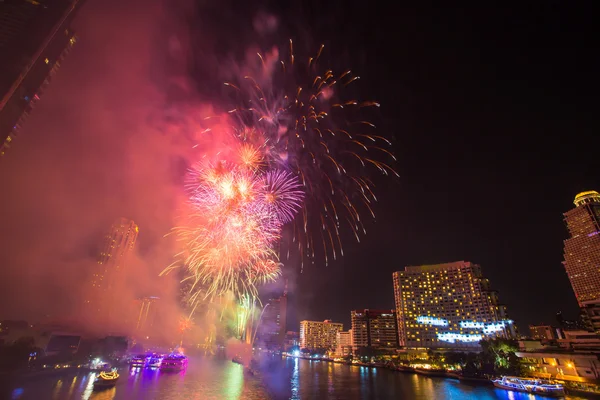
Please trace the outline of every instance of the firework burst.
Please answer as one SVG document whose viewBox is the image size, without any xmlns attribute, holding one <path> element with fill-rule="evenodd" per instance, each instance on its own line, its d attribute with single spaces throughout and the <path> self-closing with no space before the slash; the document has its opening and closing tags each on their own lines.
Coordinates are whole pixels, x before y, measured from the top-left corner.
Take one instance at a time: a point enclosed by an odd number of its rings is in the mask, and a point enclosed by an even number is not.
<svg viewBox="0 0 600 400">
<path fill-rule="evenodd" d="M 259 67 L 254 75 L 247 75 L 235 83 L 226 83 L 237 95 L 240 105 L 228 113 L 238 117 L 237 122 L 244 134 L 239 136 L 240 140 L 261 149 L 261 160 L 268 166 L 293 173 L 301 185 L 292 189 L 303 194 L 299 202 L 285 203 L 294 206 L 290 213 L 284 213 L 283 224 L 294 218 L 294 238 L 302 255 L 314 259 L 316 244 L 321 243 L 327 265 L 329 257 L 335 258 L 344 252 L 339 232 L 344 225 L 350 228 L 357 241 L 366 231 L 361 214 L 366 213 L 374 219 L 373 204 L 377 199 L 373 191 L 374 185 L 369 176 L 371 168 L 385 175 L 398 175 L 386 160 L 395 161 L 389 140 L 375 133 L 375 125 L 369 120 L 380 104 L 374 101 L 360 101 L 351 96 L 351 87 L 361 78 L 348 70 L 335 71 L 329 68 L 323 68 L 322 45 L 314 56 L 301 60 L 295 57 L 291 39 L 287 55 L 280 57 L 284 52 L 276 51 L 267 56 L 258 53 Z M 298 214 L 295 208 L 302 208 Z"/>
</svg>

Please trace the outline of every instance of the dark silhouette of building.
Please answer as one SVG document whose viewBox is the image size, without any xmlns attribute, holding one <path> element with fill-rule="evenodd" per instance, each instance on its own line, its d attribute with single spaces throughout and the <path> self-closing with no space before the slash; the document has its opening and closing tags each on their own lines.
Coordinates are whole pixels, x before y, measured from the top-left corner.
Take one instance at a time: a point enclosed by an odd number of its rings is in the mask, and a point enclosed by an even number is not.
<svg viewBox="0 0 600 400">
<path fill-rule="evenodd" d="M 383 349 L 394 349 L 398 347 L 398 334 L 396 314 L 394 310 L 377 310 L 363 309 L 351 311 L 352 335 L 352 342 L 355 351 L 361 347 L 369 347 Z"/>
<path fill-rule="evenodd" d="M 77 0 L 2 0 L 0 4 L 0 157 L 11 146 L 14 138 L 24 121 L 35 105 L 44 89 L 77 39 L 70 27 L 75 12 L 83 1 Z"/>
<path fill-rule="evenodd" d="M 285 291 L 282 296 L 270 298 L 265 306 L 258 330 L 259 334 L 259 345 L 274 350 L 283 350 L 286 334 L 287 312 L 287 294 Z"/>
</svg>

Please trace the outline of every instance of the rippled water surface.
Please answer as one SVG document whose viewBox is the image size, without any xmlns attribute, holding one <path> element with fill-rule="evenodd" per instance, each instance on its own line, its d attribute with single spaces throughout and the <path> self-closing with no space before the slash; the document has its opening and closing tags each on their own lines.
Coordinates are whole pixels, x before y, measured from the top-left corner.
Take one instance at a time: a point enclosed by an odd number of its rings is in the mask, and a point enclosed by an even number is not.
<svg viewBox="0 0 600 400">
<path fill-rule="evenodd" d="M 469 386 L 450 379 L 424 377 L 419 375 L 394 372 L 386 370 L 294 359 L 273 359 L 263 364 L 261 376 L 250 376 L 244 373 L 242 367 L 225 359 L 192 357 L 187 370 L 177 373 L 168 373 L 152 370 L 120 370 L 121 377 L 116 387 L 102 391 L 92 391 L 92 384 L 95 374 L 81 374 L 67 373 L 60 375 L 38 377 L 15 383 L 11 398 L 20 400 L 69 399 L 99 400 L 176 399 L 369 399 L 486 399 L 541 400 L 546 398 L 519 393 L 515 393 L 484 386 Z"/>
</svg>

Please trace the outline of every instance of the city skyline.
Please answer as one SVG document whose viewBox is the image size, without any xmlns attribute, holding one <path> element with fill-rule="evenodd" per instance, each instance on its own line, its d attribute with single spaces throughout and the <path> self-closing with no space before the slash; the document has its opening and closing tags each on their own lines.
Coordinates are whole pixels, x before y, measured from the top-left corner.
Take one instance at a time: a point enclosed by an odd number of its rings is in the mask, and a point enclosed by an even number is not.
<svg viewBox="0 0 600 400">
<path fill-rule="evenodd" d="M 402 70 L 416 80 L 407 80 L 406 97 L 414 99 L 410 106 L 420 109 L 415 116 L 405 115 L 409 122 L 403 123 L 392 117 L 383 123 L 389 129 L 397 132 L 399 168 L 402 176 L 397 184 L 383 185 L 383 194 L 376 205 L 377 224 L 367 224 L 368 235 L 358 244 L 347 247 L 344 256 L 326 267 L 319 261 L 314 267 L 304 266 L 302 274 L 292 275 L 293 296 L 299 305 L 296 320 L 309 316 L 308 310 L 316 310 L 312 319 L 331 318 L 349 324 L 348 310 L 364 307 L 385 308 L 393 306 L 393 290 L 388 290 L 390 273 L 406 265 L 431 264 L 467 258 L 482 265 L 520 326 L 541 322 L 552 323 L 555 312 L 561 309 L 571 318 L 577 314 L 576 301 L 565 295 L 563 303 L 554 295 L 542 302 L 524 300 L 521 306 L 521 293 L 528 293 L 531 299 L 541 299 L 546 291 L 569 294 L 570 286 L 560 263 L 562 259 L 561 242 L 568 237 L 559 215 L 567 209 L 575 193 L 599 187 L 583 147 L 577 156 L 566 154 L 560 166 L 538 159 L 531 150 L 538 140 L 563 157 L 555 142 L 545 140 L 546 136 L 565 138 L 566 127 L 532 114 L 535 130 L 525 137 L 522 123 L 514 133 L 510 124 L 487 128 L 498 136 L 508 138 L 498 144 L 466 121 L 471 117 L 481 121 L 486 115 L 481 109 L 469 107 L 468 103 L 449 101 L 456 93 L 449 88 L 441 87 L 442 104 L 434 101 L 431 110 L 418 107 L 433 84 L 410 65 L 401 65 Z M 77 45 L 57 74 L 57 87 L 51 84 L 48 103 L 42 102 L 24 128 L 29 138 L 14 146 L 3 161 L 4 170 L 23 171 L 18 179 L 5 172 L 6 189 L 13 193 L 28 193 L 41 184 L 32 177 L 44 176 L 35 161 L 42 160 L 57 171 L 42 184 L 59 188 L 73 203 L 98 205 L 92 198 L 104 198 L 108 186 L 117 198 L 126 198 L 124 210 L 114 205 L 111 210 L 101 209 L 102 219 L 126 213 L 147 226 L 150 234 L 139 242 L 141 250 L 155 248 L 170 227 L 170 214 L 155 227 L 151 219 L 173 202 L 170 198 L 160 197 L 160 205 L 148 204 L 158 191 L 145 189 L 157 179 L 171 191 L 181 176 L 171 157 L 159 158 L 164 177 L 138 171 L 130 175 L 129 167 L 152 165 L 152 161 L 134 151 L 142 142 L 161 149 L 147 158 L 164 150 L 144 136 L 131 136 L 122 141 L 122 121 L 133 121 L 128 115 L 110 119 L 107 128 L 95 129 L 101 122 L 78 126 L 69 111 L 87 103 L 93 111 L 104 109 L 104 101 L 96 103 L 93 99 L 120 99 L 109 114 L 119 115 L 117 108 L 129 108 L 128 97 L 108 86 L 126 86 L 130 78 L 110 69 L 94 69 L 104 57 L 95 56 L 96 49 L 106 50 L 123 39 L 118 35 L 100 40 L 93 29 L 80 22 L 103 7 L 92 5 L 79 20 L 82 46 Z M 457 62 L 439 49 L 423 56 L 415 45 L 408 43 L 407 52 L 429 59 L 439 57 L 446 62 L 427 65 L 432 76 L 447 76 L 466 85 L 465 90 L 495 104 L 506 105 L 476 87 L 486 77 L 480 74 L 468 77 L 457 69 Z M 39 208 L 38 202 L 20 205 L 18 199 L 9 203 L 3 216 L 8 221 L 18 217 L 47 232 L 46 241 L 58 224 L 48 215 L 64 208 L 51 203 L 38 223 L 24 211 Z M 569 120 L 587 120 L 587 107 L 565 107 L 562 100 L 538 98 L 532 90 L 520 87 L 521 99 L 527 104 L 542 104 Z M 64 229 L 85 236 L 101 227 L 96 218 L 80 218 L 89 208 L 79 206 L 71 220 L 63 221 Z M 375 43 L 371 63 L 350 60 L 371 76 L 374 64 L 393 65 L 391 56 L 385 48 L 390 42 Z M 383 85 L 374 85 L 372 95 L 385 107 L 394 107 L 396 92 Z M 525 283 L 536 279 L 541 273 L 547 278 L 548 288 L 530 287 Z M 73 165 L 82 165 L 86 178 L 75 178 L 69 171 Z M 507 61 L 483 48 L 484 55 L 502 65 Z M 533 69 L 525 64 L 524 76 L 540 83 Z M 524 165 L 529 165 L 531 157 L 535 160 L 526 180 L 521 177 Z M 89 98 L 74 89 L 93 85 Z M 407 148 L 428 149 L 418 156 L 404 152 Z M 453 130 L 451 134 L 424 139 L 446 128 Z M 426 118 L 428 126 L 420 126 L 419 112 L 436 118 Z M 557 92 L 570 94 L 563 79 L 563 84 L 553 87 Z M 129 93 L 143 93 L 142 85 L 127 88 Z M 548 195 L 534 207 L 527 207 L 543 193 Z M 132 63 L 141 70 L 152 63 L 141 57 L 145 63 Z M 489 157 L 491 142 L 498 146 L 495 157 Z M 290 270 L 300 269 L 296 260 L 287 261 Z M 100 81 L 88 83 L 89 74 L 97 73 Z M 338 284 L 336 296 L 323 289 Z M 459 54 L 472 56 L 467 47 L 459 47 Z M 546 27 L 546 32 L 552 39 L 558 32 Z M 315 36 L 327 36 L 327 30 L 315 30 Z M 516 73 L 511 63 L 506 73 L 513 77 Z M 55 108 L 50 103 L 59 100 L 67 104 Z M 93 142 L 77 148 L 83 137 Z M 25 243 L 23 236 L 15 235 L 14 242 Z M 568 31 L 569 38 L 579 37 L 578 31 Z M 346 304 L 334 306 L 336 298 L 342 298 Z M 527 122 L 513 115 L 507 121 Z M 15 252 L 16 246 L 7 245 L 9 255 Z M 458 122 L 448 117 L 448 112 L 457 114 Z M 466 140 L 453 140 L 460 131 Z M 61 124 L 52 122 L 54 115 L 60 116 Z M 507 146 L 524 138 L 521 146 Z M 423 40 L 439 37 L 430 32 Z M 40 196 L 23 194 L 24 198 L 36 199 Z M 130 184 L 140 177 L 144 184 Z M 484 39 L 470 38 L 472 45 Z M 77 224 L 86 220 L 83 232 Z M 559 182 L 546 176 L 561 176 Z M 403 32 L 412 33 L 409 23 Z M 97 182 L 102 182 L 100 190 L 93 187 Z M 524 106 L 513 105 L 515 113 Z M 517 273 L 523 273 L 523 279 L 515 279 Z M 460 26 L 451 35 L 462 33 Z M 370 268 L 375 258 L 378 268 Z M 512 50 L 519 56 L 522 48 Z M 512 44 L 514 35 L 505 39 Z M 91 156 L 94 164 L 84 161 Z M 450 66 L 444 70 L 437 64 Z M 433 219 L 431 210 L 438 210 Z"/>
<path fill-rule="evenodd" d="M 85 398 L 103 394 L 119 398 L 326 398 L 359 399 L 519 397 L 514 391 L 584 397 L 600 393 L 600 177 L 597 166 L 598 135 L 596 13 L 592 2 L 480 3 L 467 7 L 445 4 L 301 0 L 297 1 L 107 0 L 0 0 L 0 353 L 0 398 Z"/>
</svg>

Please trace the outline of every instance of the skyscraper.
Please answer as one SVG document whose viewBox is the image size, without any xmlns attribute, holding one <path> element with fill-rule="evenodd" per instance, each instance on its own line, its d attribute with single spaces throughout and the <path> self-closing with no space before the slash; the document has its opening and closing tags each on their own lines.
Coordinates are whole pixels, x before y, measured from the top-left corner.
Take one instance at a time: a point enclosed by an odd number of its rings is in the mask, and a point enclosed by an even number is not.
<svg viewBox="0 0 600 400">
<path fill-rule="evenodd" d="M 600 194 L 595 191 L 587 191 L 578 194 L 573 201 L 576 207 L 564 213 L 564 219 L 568 229 L 570 237 L 564 241 L 564 265 L 578 303 L 582 310 L 582 315 L 586 320 L 588 326 L 600 333 Z"/>
<path fill-rule="evenodd" d="M 270 298 L 265 306 L 265 308 L 258 328 L 259 330 L 259 344 L 269 349 L 278 350 L 283 349 L 286 334 L 287 312 L 287 293 L 282 294 L 284 295 Z"/>
<path fill-rule="evenodd" d="M 300 322 L 300 348 L 312 350 L 320 349 L 327 350 L 334 350 L 336 346 L 337 332 L 341 332 L 343 329 L 343 323 L 335 323 L 330 320 L 326 320 L 322 322 L 316 321 L 309 321 L 305 320 Z"/>
<path fill-rule="evenodd" d="M 512 321 L 507 318 L 505 307 L 499 303 L 497 293 L 491 290 L 488 280 L 483 277 L 480 266 L 470 262 L 460 261 L 444 264 L 406 267 L 404 271 L 395 272 L 393 276 L 400 345 L 409 348 L 453 348 L 478 349 L 480 339 L 497 336 L 512 337 L 515 333 Z"/>
<path fill-rule="evenodd" d="M 61 62 L 77 39 L 70 27 L 71 22 L 82 0 L 2 0 L 0 6 L 0 157 L 10 147 L 16 134 L 51 78 L 60 66 Z"/>
<path fill-rule="evenodd" d="M 92 312 L 97 312 L 100 318 L 107 321 L 110 320 L 114 308 L 113 301 L 118 290 L 123 283 L 124 277 L 124 270 L 133 252 L 140 228 L 133 221 L 125 218 L 121 218 L 112 225 L 110 232 L 106 235 L 103 247 L 95 269 L 93 272 L 89 297 L 86 301 L 92 306 Z"/>
<path fill-rule="evenodd" d="M 394 310 L 375 310 L 366 309 L 351 311 L 351 317 L 353 344 L 353 350 L 357 350 L 360 347 L 371 347 L 381 349 L 396 349 L 398 346 L 398 335 L 396 313 Z"/>
</svg>

